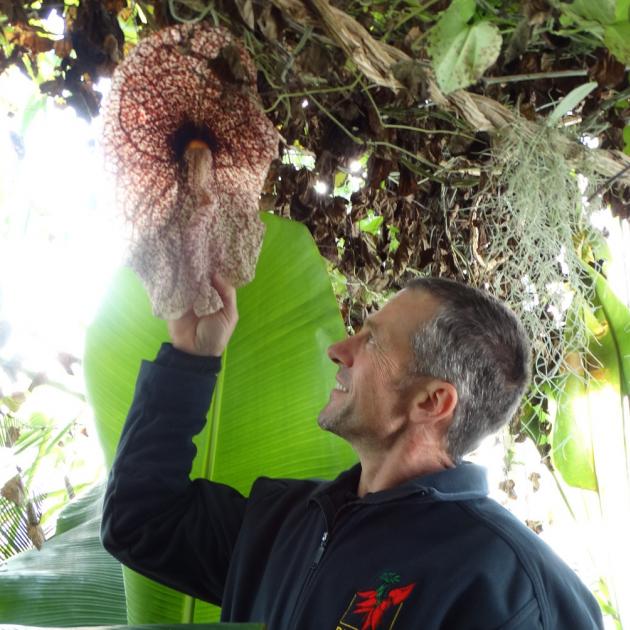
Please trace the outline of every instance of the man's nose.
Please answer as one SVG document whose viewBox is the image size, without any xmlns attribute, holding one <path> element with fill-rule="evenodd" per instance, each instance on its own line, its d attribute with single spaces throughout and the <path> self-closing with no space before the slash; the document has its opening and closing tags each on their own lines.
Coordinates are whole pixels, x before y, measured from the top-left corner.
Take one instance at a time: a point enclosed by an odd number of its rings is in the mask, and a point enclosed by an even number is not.
<svg viewBox="0 0 630 630">
<path fill-rule="evenodd" d="M 352 343 L 353 337 L 349 337 L 333 344 L 328 349 L 328 356 L 334 363 L 348 367 L 352 366 L 353 358 L 353 352 Z"/>
</svg>

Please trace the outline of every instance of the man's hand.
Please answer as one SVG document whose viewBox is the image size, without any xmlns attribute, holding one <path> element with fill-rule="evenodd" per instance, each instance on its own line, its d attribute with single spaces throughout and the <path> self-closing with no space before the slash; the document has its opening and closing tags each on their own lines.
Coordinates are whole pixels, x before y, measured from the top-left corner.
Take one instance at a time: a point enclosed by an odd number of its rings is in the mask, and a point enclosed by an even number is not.
<svg viewBox="0 0 630 630">
<path fill-rule="evenodd" d="M 236 326 L 238 319 L 235 288 L 222 279 L 219 275 L 215 274 L 212 278 L 212 284 L 220 296 L 223 303 L 223 308 L 215 313 L 199 318 L 192 309 L 180 318 L 168 322 L 169 333 L 174 347 L 187 353 L 202 356 L 220 356 L 225 348 Z"/>
</svg>

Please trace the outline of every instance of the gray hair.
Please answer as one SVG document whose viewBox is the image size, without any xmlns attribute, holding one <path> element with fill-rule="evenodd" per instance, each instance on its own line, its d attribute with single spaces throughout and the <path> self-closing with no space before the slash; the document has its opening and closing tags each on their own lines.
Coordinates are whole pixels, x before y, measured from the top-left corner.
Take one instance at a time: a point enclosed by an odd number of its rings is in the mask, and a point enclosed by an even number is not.
<svg viewBox="0 0 630 630">
<path fill-rule="evenodd" d="M 519 319 L 507 306 L 486 292 L 444 278 L 419 278 L 411 281 L 405 288 L 426 291 L 440 302 L 436 315 L 413 334 L 412 343 L 414 357 L 410 371 L 411 376 L 432 376 L 450 383 L 457 389 L 458 400 L 447 436 L 447 451 L 454 461 L 460 461 L 463 456 L 476 448 L 483 438 L 495 432 L 513 417 L 528 386 L 531 375 L 531 352 L 528 337 Z"/>
</svg>

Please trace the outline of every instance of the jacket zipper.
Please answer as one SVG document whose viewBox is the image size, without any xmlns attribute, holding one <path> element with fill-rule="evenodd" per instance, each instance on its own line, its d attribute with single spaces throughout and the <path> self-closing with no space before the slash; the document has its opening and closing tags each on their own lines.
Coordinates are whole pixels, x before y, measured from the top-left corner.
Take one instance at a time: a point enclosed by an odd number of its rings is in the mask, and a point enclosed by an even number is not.
<svg viewBox="0 0 630 630">
<path fill-rule="evenodd" d="M 304 580 L 295 604 L 291 618 L 291 624 L 288 628 L 293 628 L 295 625 L 294 621 L 298 613 L 302 608 L 301 604 L 308 586 L 312 580 L 325 551 L 330 539 L 329 531 L 327 529 L 323 534 L 311 565 L 305 579 Z M 338 519 L 339 514 L 347 508 L 356 504 L 356 501 L 343 506 L 335 516 L 331 529 L 333 530 Z"/>
<path fill-rule="evenodd" d="M 325 551 L 328 541 L 328 531 L 326 530 L 323 534 L 319 545 L 317 549 L 311 565 L 304 580 L 295 604 L 291 618 L 292 623 L 300 606 L 303 595 L 314 574 L 321 559 Z M 294 627 L 291 624 L 289 628 Z"/>
<path fill-rule="evenodd" d="M 295 620 L 302 608 L 303 600 L 308 586 L 312 580 L 320 562 L 325 552 L 327 546 L 330 541 L 330 535 L 327 529 L 323 534 L 318 547 L 316 551 L 311 565 L 303 582 L 298 596 L 290 619 L 292 623 L 286 628 L 293 629 L 295 626 Z M 338 523 L 340 514 L 350 508 L 353 508 L 358 505 L 358 501 L 353 501 L 342 506 L 335 516 L 332 524 L 330 528 L 331 533 L 335 528 L 336 524 Z M 427 496 L 430 492 L 422 490 L 418 493 L 423 497 Z"/>
<path fill-rule="evenodd" d="M 315 557 L 313 563 L 311 567 L 311 572 L 315 570 L 321 559 L 323 555 L 326 548 L 328 537 L 328 531 L 324 531 L 320 544 L 316 552 Z"/>
</svg>

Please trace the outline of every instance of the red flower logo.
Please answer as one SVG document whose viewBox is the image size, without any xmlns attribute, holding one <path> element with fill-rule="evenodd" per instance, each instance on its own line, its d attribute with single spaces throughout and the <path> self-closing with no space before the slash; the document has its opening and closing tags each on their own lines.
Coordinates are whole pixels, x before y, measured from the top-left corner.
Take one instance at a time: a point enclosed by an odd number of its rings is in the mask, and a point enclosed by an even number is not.
<svg viewBox="0 0 630 630">
<path fill-rule="evenodd" d="M 357 592 L 357 596 L 360 600 L 352 612 L 355 614 L 366 615 L 360 630 L 376 630 L 379 626 L 386 611 L 395 606 L 399 605 L 407 599 L 415 586 L 415 583 L 411 583 L 405 586 L 393 588 L 393 585 L 400 581 L 400 576 L 394 573 L 384 573 L 381 577 L 382 584 L 375 590 L 363 591 Z"/>
</svg>

